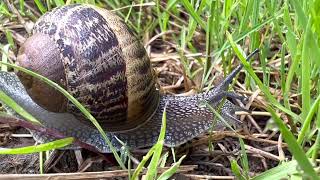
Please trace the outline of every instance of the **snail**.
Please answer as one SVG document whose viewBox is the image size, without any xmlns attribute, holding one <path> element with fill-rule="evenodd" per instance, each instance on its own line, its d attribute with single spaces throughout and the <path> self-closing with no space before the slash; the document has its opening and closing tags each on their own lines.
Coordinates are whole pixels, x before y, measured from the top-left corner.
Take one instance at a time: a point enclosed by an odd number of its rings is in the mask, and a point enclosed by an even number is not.
<svg viewBox="0 0 320 180">
<path fill-rule="evenodd" d="M 17 64 L 49 78 L 64 88 L 87 108 L 105 130 L 108 137 L 118 150 L 122 146 L 117 139 L 121 140 L 131 149 L 150 146 L 156 142 L 161 128 L 163 111 L 166 105 L 167 125 L 164 145 L 171 147 L 178 146 L 208 131 L 213 124 L 214 114 L 209 108 L 199 105 L 206 100 L 212 107 L 217 108 L 222 100 L 228 96 L 239 98 L 240 96 L 227 92 L 227 87 L 242 68 L 241 63 L 232 71 L 221 84 L 209 91 L 190 96 L 176 96 L 160 94 L 155 84 L 155 80 L 150 61 L 144 48 L 130 30 L 122 19 L 107 10 L 89 5 L 74 4 L 56 8 L 40 17 L 33 28 L 33 35 L 27 39 L 20 49 L 17 59 Z M 46 127 L 58 130 L 67 136 L 71 136 L 96 147 L 100 152 L 110 152 L 109 148 L 97 130 L 81 114 L 79 110 L 62 95 L 42 82 L 22 73 L 18 75 L 6 72 L 0 72 L 0 89 L 13 99 L 22 107 L 39 120 Z M 223 118 L 232 124 L 237 123 L 235 111 L 242 109 L 225 99 L 220 112 Z M 45 142 L 51 138 L 37 132 L 32 132 L 36 141 Z M 215 122 L 215 128 L 220 128 L 226 126 L 221 121 Z"/>
</svg>

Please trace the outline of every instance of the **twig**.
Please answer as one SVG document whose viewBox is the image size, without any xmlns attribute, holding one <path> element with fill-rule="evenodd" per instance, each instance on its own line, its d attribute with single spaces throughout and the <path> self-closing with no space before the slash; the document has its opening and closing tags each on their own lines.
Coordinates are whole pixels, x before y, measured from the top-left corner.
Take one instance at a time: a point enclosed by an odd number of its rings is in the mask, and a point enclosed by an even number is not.
<svg viewBox="0 0 320 180">
<path fill-rule="evenodd" d="M 174 33 L 178 33 L 178 32 L 171 30 L 163 32 L 161 32 L 161 33 L 154 36 L 146 43 L 145 43 L 144 47 L 146 48 L 154 41 L 158 38 L 164 35 Z"/>
<path fill-rule="evenodd" d="M 202 175 L 188 174 L 184 174 L 184 176 L 196 179 L 210 179 L 225 180 L 235 179 L 235 177 L 233 176 L 218 176 Z"/>
<path fill-rule="evenodd" d="M 245 145 L 245 148 L 249 151 L 247 152 L 255 153 L 264 157 L 266 157 L 273 160 L 280 161 L 280 158 L 277 156 L 272 154 L 259 149 L 253 147 L 248 145 Z"/>
<path fill-rule="evenodd" d="M 19 138 L 31 138 L 34 137 L 30 134 L 11 134 L 10 137 Z M 0 137 L 4 137 L 8 135 L 2 133 L 1 132 Z"/>
<path fill-rule="evenodd" d="M 129 8 L 134 7 L 138 7 L 151 6 L 155 6 L 156 5 L 155 2 L 148 2 L 150 3 L 145 3 L 139 4 L 129 5 L 119 8 L 111 10 L 113 12 L 118 11 Z"/>
</svg>

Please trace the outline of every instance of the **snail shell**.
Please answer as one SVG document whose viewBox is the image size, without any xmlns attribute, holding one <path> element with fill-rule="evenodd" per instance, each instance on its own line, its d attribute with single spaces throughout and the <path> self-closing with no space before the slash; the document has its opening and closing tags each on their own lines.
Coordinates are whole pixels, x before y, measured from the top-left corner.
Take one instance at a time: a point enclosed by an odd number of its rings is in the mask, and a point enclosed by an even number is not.
<svg viewBox="0 0 320 180">
<path fill-rule="evenodd" d="M 83 104 L 107 131 L 122 131 L 136 128 L 148 120 L 155 112 L 159 103 L 159 92 L 155 87 L 155 82 L 153 73 L 149 59 L 144 48 L 135 37 L 121 18 L 106 10 L 97 7 L 86 5 L 70 5 L 54 9 L 52 12 L 43 15 L 37 22 L 33 30 L 33 34 L 24 44 L 21 48 L 18 57 L 18 64 L 45 76 L 54 81 L 63 87 L 73 96 Z M 58 112 L 70 112 L 86 122 L 77 108 L 59 93 L 41 82 L 30 77 L 24 74 L 20 74 L 21 80 L 27 88 L 29 93 L 34 101 L 49 111 Z"/>
</svg>

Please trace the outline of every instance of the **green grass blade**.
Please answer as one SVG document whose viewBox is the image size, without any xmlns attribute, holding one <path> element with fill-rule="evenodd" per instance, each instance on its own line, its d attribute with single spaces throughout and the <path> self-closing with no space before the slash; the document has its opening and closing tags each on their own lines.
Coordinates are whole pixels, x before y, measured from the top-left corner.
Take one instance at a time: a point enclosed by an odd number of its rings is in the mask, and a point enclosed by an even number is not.
<svg viewBox="0 0 320 180">
<path fill-rule="evenodd" d="M 291 161 L 282 163 L 282 164 L 277 166 L 262 173 L 251 179 L 254 180 L 258 180 L 281 179 L 286 179 L 290 177 L 290 175 L 297 173 L 298 173 L 297 165 L 298 165 L 297 161 L 293 160 Z"/>
<path fill-rule="evenodd" d="M 187 11 L 202 28 L 202 29 L 206 31 L 206 29 L 207 29 L 205 24 L 201 18 L 197 13 L 196 11 L 188 0 L 181 0 L 182 5 L 183 4 Z"/>
<path fill-rule="evenodd" d="M 292 63 L 287 74 L 286 83 L 284 93 L 284 97 L 285 99 L 289 99 L 289 94 L 291 86 L 295 73 L 298 69 L 299 68 L 300 58 L 299 56 L 294 56 L 296 57 L 292 59 Z M 290 108 L 289 103 L 288 101 L 285 101 L 287 109 L 288 108 Z"/>
<path fill-rule="evenodd" d="M 137 33 L 140 34 L 141 34 L 142 31 L 141 26 L 142 12 L 142 5 L 141 7 L 140 5 L 138 14 L 137 27 Z M 140 0 L 140 4 L 143 4 L 143 1 L 145 0 Z"/>
<path fill-rule="evenodd" d="M 165 167 L 169 154 L 169 152 L 166 152 L 161 158 L 159 166 L 160 167 L 162 168 Z"/>
<path fill-rule="evenodd" d="M 16 48 L 12 34 L 13 33 L 9 30 L 6 30 L 5 32 L 7 40 L 11 47 L 11 48 L 15 49 Z"/>
<path fill-rule="evenodd" d="M 311 99 L 310 94 L 310 69 L 311 67 L 310 58 L 309 54 L 313 52 L 309 51 L 309 46 L 311 39 L 311 31 L 310 29 L 311 23 L 310 20 L 305 30 L 306 33 L 305 34 L 303 44 L 302 58 L 301 65 L 301 81 L 302 103 L 302 112 L 301 117 L 302 115 L 302 120 L 304 121 L 310 108 L 310 104 Z"/>
<path fill-rule="evenodd" d="M 245 180 L 245 179 L 241 174 L 240 168 L 238 164 L 237 165 L 237 161 L 233 159 L 232 161 L 231 159 L 231 169 L 234 174 L 237 178 L 237 179 L 241 180 Z"/>
<path fill-rule="evenodd" d="M 0 101 L 12 109 L 20 115 L 27 120 L 28 120 L 37 124 L 40 124 L 40 122 L 30 114 L 26 111 L 19 105 L 13 100 L 2 91 L 0 89 Z"/>
<path fill-rule="evenodd" d="M 162 117 L 162 124 L 160 132 L 157 143 L 156 142 L 155 148 L 152 159 L 151 160 L 150 165 L 149 163 L 148 170 L 146 176 L 147 179 L 153 179 L 156 177 L 157 173 L 157 167 L 159 163 L 159 159 L 160 159 L 163 147 L 165 135 L 166 129 L 166 107 L 165 105 Z"/>
<path fill-rule="evenodd" d="M 42 4 L 41 0 L 34 0 L 35 3 L 42 14 L 46 13 L 47 11 L 47 10 L 43 4 Z"/>
<path fill-rule="evenodd" d="M 206 39 L 206 56 L 204 64 L 204 70 L 202 78 L 201 85 L 200 89 L 202 89 L 207 82 L 209 75 L 209 73 L 211 73 L 210 69 L 212 62 L 211 64 L 211 59 L 210 54 L 212 51 L 211 49 L 213 48 L 212 44 L 214 33 L 214 13 L 214 1 L 212 1 L 210 5 L 210 10 L 211 14 L 208 19 L 207 24 L 208 24 L 207 28 Z"/>
<path fill-rule="evenodd" d="M 318 126 L 317 131 L 318 131 L 316 139 L 314 145 L 313 144 L 314 148 L 311 156 L 312 158 L 312 160 L 315 164 L 316 162 L 316 161 L 319 155 L 318 156 L 318 152 L 320 152 L 320 129 Z"/>
<path fill-rule="evenodd" d="M 25 7 L 24 2 L 25 4 L 24 0 L 19 0 L 19 8 L 21 13 L 24 14 L 25 14 Z"/>
<path fill-rule="evenodd" d="M 251 18 L 252 24 L 254 25 L 258 24 L 258 21 L 260 9 L 259 10 L 260 6 L 260 2 L 262 1 L 253 0 L 253 12 Z M 250 36 L 250 48 L 252 52 L 255 49 L 259 47 L 259 38 L 258 34 L 259 32 L 255 31 L 257 32 L 253 32 Z"/>
<path fill-rule="evenodd" d="M 249 178 L 249 171 L 250 173 L 248 158 L 245 148 L 245 145 L 243 139 L 239 138 L 241 149 L 241 163 L 243 170 L 243 171 L 245 174 L 246 178 Z"/>
<path fill-rule="evenodd" d="M 54 0 L 55 4 L 57 7 L 65 5 L 65 4 L 64 0 Z"/>
<path fill-rule="evenodd" d="M 144 166 L 150 158 L 154 152 L 156 147 L 154 145 L 143 158 L 141 162 L 139 163 L 132 176 L 131 179 L 134 180 L 138 179 L 139 174 L 140 174 L 143 169 Z"/>
<path fill-rule="evenodd" d="M 285 34 L 286 38 L 286 42 L 288 46 L 286 46 L 290 52 L 292 59 L 294 59 L 296 55 L 297 49 L 297 38 L 294 32 L 292 23 L 287 4 L 286 4 L 284 9 L 284 13 L 283 20 L 284 24 L 287 29 L 287 33 Z"/>
<path fill-rule="evenodd" d="M 19 148 L 6 149 L 2 149 L 0 150 L 0 154 L 28 154 L 38 152 L 46 151 L 60 148 L 64 147 L 73 143 L 74 139 L 75 138 L 69 137 L 67 138 L 61 139 L 53 141 L 48 143 L 32 146 L 23 147 Z"/>
<path fill-rule="evenodd" d="M 320 95 L 319 95 L 311 107 L 311 109 L 309 110 L 304 122 L 303 123 L 301 130 L 298 136 L 297 143 L 301 145 L 304 139 L 305 138 L 306 138 L 307 131 L 308 131 L 313 117 L 317 110 L 318 110 L 320 99 Z"/>
<path fill-rule="evenodd" d="M 285 44 L 286 46 L 285 42 L 283 45 L 282 43 L 281 56 L 280 72 L 281 86 L 282 93 L 286 92 L 285 91 L 286 84 L 285 77 L 285 72 L 286 74 L 285 69 Z M 288 103 L 289 105 L 289 101 L 288 98 L 284 98 L 284 101 Z"/>
<path fill-rule="evenodd" d="M 293 155 L 294 157 L 297 161 L 301 169 L 309 176 L 314 179 L 320 179 L 317 175 L 311 164 L 309 160 L 306 156 L 305 153 L 301 147 L 297 142 L 295 138 L 291 132 L 289 130 L 284 123 L 278 116 L 274 110 L 269 106 L 267 108 L 268 112 L 270 112 L 273 119 L 276 123 L 278 126 L 285 141 L 288 145 L 288 147 L 290 151 Z"/>
<path fill-rule="evenodd" d="M 300 1 L 296 0 L 290 0 L 291 3 L 294 7 L 296 11 L 295 12 L 297 15 L 299 20 L 298 21 L 299 25 L 302 27 L 306 27 L 308 23 L 308 21 L 307 17 L 304 12 L 303 8 L 301 6 Z"/>
<path fill-rule="evenodd" d="M 174 163 L 170 168 L 161 174 L 157 180 L 166 180 L 170 178 L 170 177 L 176 173 L 182 161 L 186 156 L 187 155 L 183 155 L 178 161 L 179 162 Z"/>
<path fill-rule="evenodd" d="M 216 116 L 220 121 L 224 123 L 224 125 L 234 132 L 235 134 L 236 132 L 232 127 L 220 114 L 220 113 L 215 110 L 208 102 L 200 102 L 199 106 L 202 106 L 202 103 L 204 103 L 204 104 L 208 109 L 209 107 L 209 110 L 215 114 L 215 118 Z M 215 121 L 217 120 L 213 119 L 214 123 L 213 121 L 214 124 L 213 125 L 217 122 Z"/>
<path fill-rule="evenodd" d="M 250 15 L 250 14 L 252 11 L 252 9 L 253 5 L 252 0 L 248 0 L 245 6 L 245 9 L 244 14 L 241 21 L 239 29 L 239 33 L 243 33 L 241 32 L 247 31 Z"/>
<path fill-rule="evenodd" d="M 1 1 L 0 8 L 0 15 L 4 15 L 9 17 L 10 18 L 13 16 L 8 9 L 9 8 L 5 5 L 7 4 L 5 4 L 2 2 Z"/>
<path fill-rule="evenodd" d="M 282 17 L 282 15 L 284 14 L 280 13 L 273 16 L 268 19 L 267 19 L 259 24 L 256 25 L 247 31 L 244 32 L 236 36 L 234 42 L 237 43 L 245 38 L 252 33 L 259 30 L 265 26 L 267 24 L 273 21 L 273 19 Z M 223 52 L 231 47 L 230 43 L 227 41 L 225 41 L 225 42 L 218 51 L 216 51 L 210 55 L 215 57 L 217 56 L 220 56 Z"/>
<path fill-rule="evenodd" d="M 266 97 L 269 101 L 271 103 L 278 108 L 291 116 L 295 119 L 299 120 L 301 118 L 293 112 L 281 105 L 272 95 L 269 90 L 270 89 L 266 87 L 257 76 L 246 60 L 243 56 L 241 52 L 242 52 L 233 40 L 231 35 L 227 32 L 228 41 L 229 41 L 233 49 L 236 53 L 238 57 L 241 61 L 245 68 L 253 79 L 254 79 L 256 83 L 265 95 Z"/>
<path fill-rule="evenodd" d="M 194 18 L 189 18 L 188 29 L 188 33 L 186 39 L 187 39 L 186 41 L 189 45 L 189 43 L 192 39 L 194 35 L 195 31 L 196 33 L 197 23 Z M 208 0 L 201 0 L 201 2 L 197 11 L 197 14 L 201 14 L 202 13 L 204 8 L 207 1 Z"/>
<path fill-rule="evenodd" d="M 298 22 L 299 26 L 303 29 L 308 26 L 308 18 L 304 11 L 303 7 L 301 7 L 300 1 L 296 0 L 290 0 L 291 4 L 294 6 L 295 12 L 298 18 Z M 316 64 L 319 69 L 320 65 L 320 61 L 318 59 L 319 56 L 320 58 L 320 49 L 318 45 L 317 39 L 313 33 L 311 34 L 310 35 L 310 42 L 309 46 L 314 50 L 311 55 L 312 56 L 314 60 L 313 62 L 316 63 Z"/>
</svg>

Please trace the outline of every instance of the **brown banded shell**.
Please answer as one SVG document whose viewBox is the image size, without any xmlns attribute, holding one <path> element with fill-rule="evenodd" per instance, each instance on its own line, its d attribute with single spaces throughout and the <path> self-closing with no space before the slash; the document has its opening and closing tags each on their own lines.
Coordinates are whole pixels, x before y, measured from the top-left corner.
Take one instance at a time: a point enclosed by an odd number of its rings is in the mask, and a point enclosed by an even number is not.
<svg viewBox="0 0 320 180">
<path fill-rule="evenodd" d="M 41 34 L 42 40 L 46 38 L 59 50 L 59 59 L 64 70 L 63 74 L 65 78 L 52 79 L 62 85 L 78 100 L 84 105 L 106 130 L 111 131 L 120 131 L 132 129 L 146 122 L 153 114 L 157 108 L 159 101 L 159 93 L 155 87 L 155 83 L 149 59 L 144 48 L 129 30 L 123 20 L 109 11 L 88 5 L 70 5 L 55 9 L 41 17 L 34 26 L 33 34 Z M 74 105 L 69 102 L 67 104 L 67 111 L 81 117 L 81 114 Z M 20 65 L 28 64 L 22 59 L 35 58 L 25 54 L 29 58 L 22 58 Z M 55 69 L 48 69 L 48 74 L 57 73 Z M 55 63 L 45 58 L 47 63 Z M 26 52 L 24 50 L 20 54 L 21 57 Z"/>
</svg>

